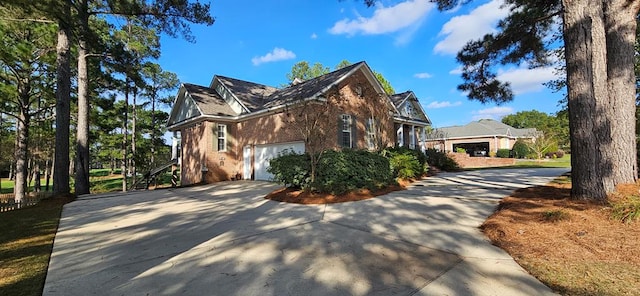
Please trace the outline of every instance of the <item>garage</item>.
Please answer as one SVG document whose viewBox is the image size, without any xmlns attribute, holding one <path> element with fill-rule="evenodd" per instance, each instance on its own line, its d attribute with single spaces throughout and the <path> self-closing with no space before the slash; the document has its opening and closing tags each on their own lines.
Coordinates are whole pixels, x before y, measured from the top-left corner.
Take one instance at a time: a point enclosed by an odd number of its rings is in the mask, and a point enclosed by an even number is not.
<svg viewBox="0 0 640 296">
<path fill-rule="evenodd" d="M 256 145 L 255 149 L 254 168 L 255 180 L 272 180 L 273 175 L 267 172 L 267 168 L 269 167 L 269 160 L 276 157 L 281 153 L 285 151 L 292 151 L 298 153 L 305 153 L 305 147 L 304 142 L 290 142 L 288 143 L 269 144 L 261 145 Z"/>
<path fill-rule="evenodd" d="M 453 144 L 453 148 L 455 152 L 459 148 L 465 149 L 466 152 L 471 156 L 489 156 L 488 152 L 490 147 L 489 142 L 480 142 L 476 143 L 463 143 Z"/>
</svg>

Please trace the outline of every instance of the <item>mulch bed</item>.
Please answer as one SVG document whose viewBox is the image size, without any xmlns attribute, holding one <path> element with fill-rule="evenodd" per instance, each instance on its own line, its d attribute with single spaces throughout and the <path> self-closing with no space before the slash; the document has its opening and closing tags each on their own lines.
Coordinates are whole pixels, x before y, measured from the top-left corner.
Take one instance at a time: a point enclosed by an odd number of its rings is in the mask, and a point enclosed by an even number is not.
<svg viewBox="0 0 640 296">
<path fill-rule="evenodd" d="M 406 185 L 409 184 L 409 181 L 401 181 L 399 185 L 392 185 L 373 191 L 364 189 L 340 195 L 334 195 L 326 193 L 318 193 L 288 188 L 282 188 L 272 192 L 264 197 L 267 199 L 283 202 L 302 204 L 326 204 L 348 202 L 358 201 L 372 198 L 392 192 L 406 189 Z"/>
</svg>

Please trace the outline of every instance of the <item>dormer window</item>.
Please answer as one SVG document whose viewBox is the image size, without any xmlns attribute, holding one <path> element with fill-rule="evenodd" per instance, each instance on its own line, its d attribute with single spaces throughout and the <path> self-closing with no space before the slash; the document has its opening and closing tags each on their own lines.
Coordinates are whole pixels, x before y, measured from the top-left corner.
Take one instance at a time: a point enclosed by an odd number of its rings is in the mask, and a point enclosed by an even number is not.
<svg viewBox="0 0 640 296">
<path fill-rule="evenodd" d="M 412 116 L 414 112 L 414 110 L 412 104 L 408 103 L 405 106 L 405 115 L 408 116 Z"/>
</svg>

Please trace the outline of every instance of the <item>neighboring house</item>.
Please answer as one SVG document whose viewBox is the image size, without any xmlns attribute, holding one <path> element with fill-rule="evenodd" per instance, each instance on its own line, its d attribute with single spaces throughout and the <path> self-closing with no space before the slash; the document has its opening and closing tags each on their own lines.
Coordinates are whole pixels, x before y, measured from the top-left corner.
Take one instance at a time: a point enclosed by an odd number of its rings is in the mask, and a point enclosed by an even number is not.
<svg viewBox="0 0 640 296">
<path fill-rule="evenodd" d="M 179 158 L 182 185 L 236 179 L 270 180 L 272 176 L 267 171 L 269 160 L 285 150 L 314 153 L 327 149 L 351 148 L 375 150 L 396 144 L 417 148 L 416 144 L 424 143 L 427 129 L 431 124 L 412 91 L 388 97 L 366 62 L 360 62 L 307 81 L 296 80 L 292 85 L 281 89 L 242 80 L 216 75 L 208 87 L 184 83 L 179 90 L 168 123 L 168 129 L 174 132 L 174 158 Z"/>
<path fill-rule="evenodd" d="M 473 156 L 489 156 L 489 152 L 497 152 L 498 149 L 511 149 L 516 141 L 521 138 L 530 139 L 534 140 L 540 133 L 534 128 L 517 129 L 498 121 L 490 119 L 482 119 L 463 126 L 455 126 L 438 128 L 431 131 L 428 136 L 427 147 L 448 152 L 454 152 L 459 148 L 465 149 L 467 153 Z"/>
</svg>

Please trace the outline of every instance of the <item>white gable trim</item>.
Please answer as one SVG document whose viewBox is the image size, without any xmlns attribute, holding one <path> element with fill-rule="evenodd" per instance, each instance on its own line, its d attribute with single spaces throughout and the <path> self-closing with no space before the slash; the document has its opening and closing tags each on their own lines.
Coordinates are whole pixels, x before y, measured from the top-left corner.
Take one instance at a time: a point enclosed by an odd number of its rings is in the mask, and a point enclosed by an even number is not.
<svg viewBox="0 0 640 296">
<path fill-rule="evenodd" d="M 180 88 L 173 107 L 169 118 L 166 126 L 172 126 L 184 121 L 201 116 L 204 114 L 198 105 L 193 99 L 184 86 L 184 84 L 181 84 Z M 180 112 L 184 110 L 185 107 L 190 107 L 196 112 L 192 112 L 186 111 L 184 113 L 184 118 L 180 118 Z M 194 113 L 197 112 L 198 114 Z"/>
<path fill-rule="evenodd" d="M 233 110 L 239 114 L 246 113 L 250 113 L 250 111 L 237 97 L 225 84 L 221 82 L 216 74 L 213 78 L 211 83 L 209 87 L 217 92 L 226 102 L 226 103 L 230 105 Z M 230 94 L 232 101 L 231 101 L 225 96 L 216 89 L 216 85 L 220 85 L 226 92 Z"/>
</svg>

